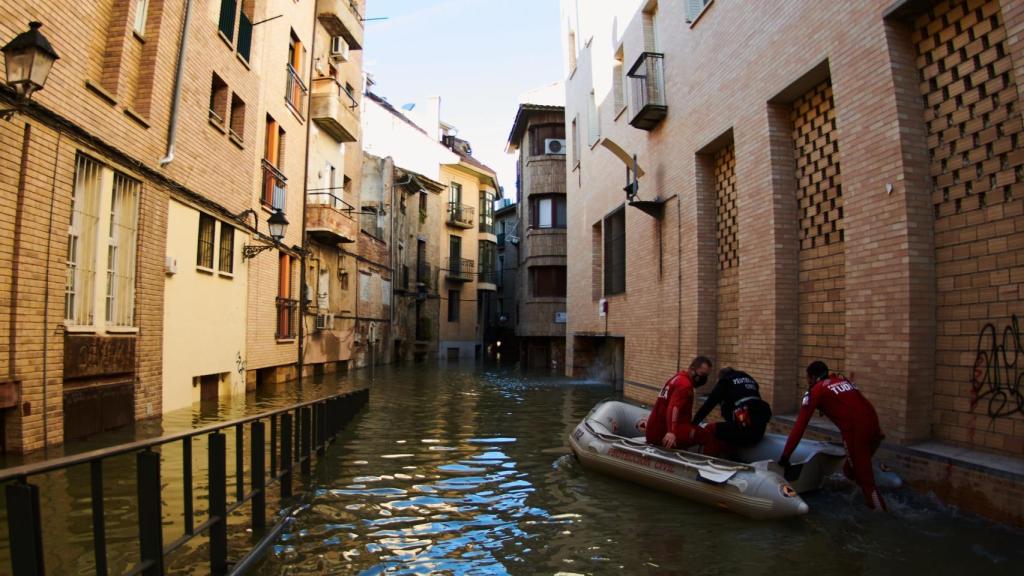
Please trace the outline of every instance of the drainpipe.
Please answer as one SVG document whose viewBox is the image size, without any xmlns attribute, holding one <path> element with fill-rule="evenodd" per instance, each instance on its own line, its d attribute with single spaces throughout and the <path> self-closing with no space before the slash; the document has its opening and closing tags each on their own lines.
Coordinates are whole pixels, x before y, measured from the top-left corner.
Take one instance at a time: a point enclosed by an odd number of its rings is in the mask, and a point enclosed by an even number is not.
<svg viewBox="0 0 1024 576">
<path fill-rule="evenodd" d="M 301 385 L 303 379 L 305 342 L 305 324 L 307 292 L 306 271 L 307 261 L 306 240 L 308 189 L 311 140 L 312 134 L 312 122 L 311 117 L 313 78 L 315 69 L 314 64 L 316 60 L 316 18 L 314 17 L 311 32 L 309 71 L 309 90 L 307 94 L 306 113 L 307 113 L 306 124 L 305 161 L 302 191 L 301 247 L 300 258 L 301 263 L 300 272 L 300 284 L 298 341 L 297 360 L 298 379 Z"/>
<path fill-rule="evenodd" d="M 175 159 L 175 148 L 177 125 L 185 65 L 185 57 L 188 41 L 188 33 L 191 16 L 191 0 L 185 0 L 185 12 L 182 27 L 181 39 L 179 45 L 177 64 L 173 97 L 168 131 L 166 156 L 159 160 L 160 167 L 165 167 Z"/>
</svg>

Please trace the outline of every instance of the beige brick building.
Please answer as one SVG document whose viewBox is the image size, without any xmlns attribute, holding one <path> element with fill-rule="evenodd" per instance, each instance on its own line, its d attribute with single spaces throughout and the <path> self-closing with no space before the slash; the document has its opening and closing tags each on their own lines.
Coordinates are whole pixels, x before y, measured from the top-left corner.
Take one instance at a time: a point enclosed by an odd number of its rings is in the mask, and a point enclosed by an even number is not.
<svg viewBox="0 0 1024 576">
<path fill-rule="evenodd" d="M 701 1 L 689 2 L 563 0 L 562 14 L 567 76 L 566 129 L 569 140 L 568 185 L 568 371 L 580 375 L 618 362 L 628 396 L 649 401 L 670 374 L 700 352 L 755 375 L 777 415 L 795 413 L 802 388 L 801 367 L 816 357 L 853 376 L 878 409 L 890 445 L 913 448 L 904 457 L 982 467 L 986 474 L 953 473 L 939 493 L 960 498 L 969 486 L 983 494 L 971 506 L 1020 521 L 1020 477 L 1009 492 L 992 490 L 1024 456 L 1024 406 L 1018 384 L 1020 341 L 1016 318 L 1024 311 L 1024 198 L 1024 156 L 1020 151 L 1024 4 L 1014 0 L 875 1 L 850 3 Z M 635 203 L 621 190 L 632 168 L 642 171 Z"/>
<path fill-rule="evenodd" d="M 5 450 L 24 452 L 163 412 L 164 301 L 167 272 L 169 209 L 182 214 L 182 225 L 197 233 L 201 214 L 213 221 L 213 229 L 237 229 L 240 233 L 224 241 L 225 254 L 236 255 L 250 226 L 234 216 L 250 205 L 252 178 L 223 170 L 223 166 L 245 166 L 254 162 L 257 147 L 255 109 L 259 91 L 251 40 L 228 47 L 218 35 L 218 13 L 195 7 L 187 15 L 181 3 L 150 2 L 101 2 L 85 13 L 66 3 L 0 3 L 0 35 L 6 43 L 32 20 L 44 22 L 43 31 L 60 56 L 44 88 L 25 110 L 0 126 L 5 150 L 0 187 L 5 223 L 2 297 L 9 328 L 2 333 L 7 404 L 3 413 Z M 196 252 L 179 255 L 178 266 L 194 266 Z M 237 348 L 227 364 L 234 373 Z M 213 109 L 224 113 L 215 122 Z M 6 105 L 12 94 L 3 92 Z"/>
</svg>

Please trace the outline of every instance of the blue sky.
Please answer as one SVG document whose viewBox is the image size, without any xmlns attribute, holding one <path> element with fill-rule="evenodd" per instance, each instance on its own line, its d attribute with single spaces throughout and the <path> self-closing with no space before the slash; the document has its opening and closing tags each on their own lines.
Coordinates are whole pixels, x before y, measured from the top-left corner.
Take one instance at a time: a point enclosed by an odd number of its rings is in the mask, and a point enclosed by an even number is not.
<svg viewBox="0 0 1024 576">
<path fill-rule="evenodd" d="M 384 17 L 388 20 L 366 22 L 364 66 L 377 82 L 373 90 L 396 106 L 437 95 L 442 97 L 441 119 L 459 128 L 459 136 L 472 142 L 474 156 L 496 170 L 507 197 L 515 197 L 515 158 L 503 151 L 522 93 L 561 79 L 562 74 L 558 0 L 367 0 L 367 18 Z"/>
</svg>

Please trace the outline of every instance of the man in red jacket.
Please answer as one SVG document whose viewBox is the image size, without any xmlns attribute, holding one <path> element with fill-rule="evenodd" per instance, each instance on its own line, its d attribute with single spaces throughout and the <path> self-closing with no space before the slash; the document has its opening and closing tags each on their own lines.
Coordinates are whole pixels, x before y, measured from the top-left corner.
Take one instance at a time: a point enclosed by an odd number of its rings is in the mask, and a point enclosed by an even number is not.
<svg viewBox="0 0 1024 576">
<path fill-rule="evenodd" d="M 691 363 L 687 371 L 680 371 L 664 385 L 648 418 L 645 431 L 647 443 L 666 447 L 682 449 L 698 444 L 703 444 L 705 437 L 703 429 L 691 423 L 695 387 L 705 384 L 713 362 L 705 356 L 698 356 Z"/>
<path fill-rule="evenodd" d="M 877 415 L 872 405 L 848 379 L 836 374 L 830 374 L 827 365 L 820 361 L 814 361 L 806 369 L 809 390 L 804 397 L 797 421 L 790 433 L 779 463 L 784 467 L 789 467 L 789 459 L 804 433 L 814 410 L 818 409 L 839 427 L 847 452 L 847 459 L 844 465 L 844 475 L 858 483 L 863 492 L 867 505 L 873 509 L 887 510 L 885 503 L 876 488 L 871 459 L 884 438 L 880 428 Z"/>
</svg>

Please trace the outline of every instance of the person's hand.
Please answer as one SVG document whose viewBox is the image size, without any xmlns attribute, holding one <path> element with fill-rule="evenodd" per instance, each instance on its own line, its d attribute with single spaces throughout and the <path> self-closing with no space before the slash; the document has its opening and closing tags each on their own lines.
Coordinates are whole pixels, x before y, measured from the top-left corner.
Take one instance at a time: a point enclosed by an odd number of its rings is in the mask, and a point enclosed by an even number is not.
<svg viewBox="0 0 1024 576">
<path fill-rule="evenodd" d="M 662 442 L 663 446 L 670 449 L 674 448 L 676 444 L 676 437 L 674 433 L 670 432 L 665 434 Z"/>
</svg>

